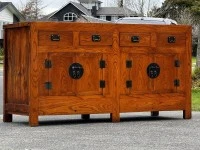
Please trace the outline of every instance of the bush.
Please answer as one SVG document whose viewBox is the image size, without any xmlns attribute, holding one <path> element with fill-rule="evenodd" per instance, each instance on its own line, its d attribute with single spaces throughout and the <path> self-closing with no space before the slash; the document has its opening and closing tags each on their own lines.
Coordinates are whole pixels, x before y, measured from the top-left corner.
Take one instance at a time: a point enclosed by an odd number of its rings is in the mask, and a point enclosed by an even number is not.
<svg viewBox="0 0 200 150">
<path fill-rule="evenodd" d="M 192 88 L 195 89 L 200 89 L 200 68 L 195 68 L 192 75 Z"/>
<path fill-rule="evenodd" d="M 4 52 L 3 48 L 0 48 L 0 56 L 4 56 Z"/>
</svg>

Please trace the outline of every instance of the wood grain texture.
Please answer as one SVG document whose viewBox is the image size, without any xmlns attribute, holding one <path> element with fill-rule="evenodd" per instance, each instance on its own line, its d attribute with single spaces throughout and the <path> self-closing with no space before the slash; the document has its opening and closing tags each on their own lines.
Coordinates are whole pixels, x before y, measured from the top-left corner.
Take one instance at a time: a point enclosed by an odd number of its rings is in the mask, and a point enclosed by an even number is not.
<svg viewBox="0 0 200 150">
<path fill-rule="evenodd" d="M 192 117 L 191 106 L 191 82 L 192 84 L 191 79 L 191 49 L 192 37 L 191 32 L 192 34 L 191 29 L 192 31 L 191 27 L 189 27 L 187 32 L 186 35 L 187 39 L 186 46 L 186 58 L 184 62 L 185 72 L 187 72 L 186 76 L 185 76 L 186 94 L 185 108 L 183 112 L 183 118 L 186 119 L 190 119 Z"/>
<path fill-rule="evenodd" d="M 145 47 L 150 46 L 151 38 L 150 33 L 140 33 L 135 32 L 131 33 L 120 33 L 120 46 L 125 46 L 123 47 L 129 46 L 133 46 L 135 47 L 140 46 Z M 137 36 L 139 38 L 139 42 L 134 43 L 131 39 L 133 36 Z"/>
<path fill-rule="evenodd" d="M 75 58 L 75 53 L 49 53 L 49 59 L 52 63 L 52 68 L 49 69 L 49 75 L 48 73 L 49 78 L 49 82 L 53 83 L 52 84 L 52 89 L 49 90 L 49 94 L 50 96 L 54 95 L 55 96 L 74 95 L 76 94 L 75 88 L 76 86 L 76 81 L 72 79 L 69 75 L 69 69 L 70 65 L 76 61 Z"/>
<path fill-rule="evenodd" d="M 156 111 L 173 110 L 183 110 L 185 106 L 184 100 L 185 102 L 185 96 L 184 94 L 174 93 L 170 93 L 168 94 L 136 94 L 129 96 L 121 96 L 120 99 L 120 112 L 131 112 L 150 111 Z"/>
<path fill-rule="evenodd" d="M 80 32 L 80 45 L 95 45 L 93 46 L 98 45 L 96 46 L 101 45 L 106 45 L 104 46 L 108 45 L 108 46 L 113 44 L 112 33 L 106 32 Z M 95 35 L 99 35 L 100 37 L 100 41 L 95 42 L 92 40 L 92 36 Z"/>
<path fill-rule="evenodd" d="M 51 46 L 55 46 L 57 48 L 65 48 L 73 45 L 73 32 L 59 31 L 38 31 L 38 45 L 41 46 L 48 46 L 50 50 L 51 48 Z M 51 39 L 51 35 L 58 35 L 60 36 L 60 40 L 58 41 L 52 41 Z"/>
<path fill-rule="evenodd" d="M 113 122 L 120 122 L 120 113 L 123 112 L 155 111 L 182 110 L 184 119 L 191 119 L 191 33 L 191 27 L 187 26 L 155 25 L 104 24 L 86 23 L 35 22 L 31 22 L 4 26 L 5 30 L 5 39 L 4 46 L 5 50 L 4 87 L 4 122 L 12 122 L 12 114 L 29 115 L 29 126 L 38 126 L 38 115 L 53 115 L 78 114 L 87 115 L 95 113 L 109 113 Z M 73 79 L 69 76 L 69 66 L 73 63 L 80 63 L 84 69 L 83 77 L 77 80 Z M 147 74 L 147 68 L 150 63 L 157 63 L 160 67 L 160 75 L 154 79 L 150 79 Z M 49 37 L 53 34 L 60 34 L 60 41 L 52 41 Z M 131 36 L 140 36 L 140 43 L 131 43 Z M 98 42 L 92 41 L 92 35 L 100 35 L 102 39 Z M 176 40 L 175 43 L 168 43 L 168 36 L 175 36 Z M 45 60 L 50 60 L 53 65 L 49 68 L 45 68 Z M 126 68 L 126 60 L 132 60 L 132 67 Z M 105 61 L 105 68 L 100 68 L 99 63 L 100 59 Z M 100 80 L 105 80 L 105 88 L 100 88 L 99 84 Z M 46 82 L 52 82 L 52 88 L 47 89 L 44 84 Z M 174 79 L 180 80 L 180 86 L 174 87 Z M 132 80 L 132 87 L 126 88 L 126 82 Z M 175 60 L 180 60 L 180 67 L 174 67 Z"/>
<path fill-rule="evenodd" d="M 4 86 L 3 95 L 3 122 L 12 122 L 13 116 L 12 118 L 12 114 L 10 114 L 6 111 L 7 107 L 6 109 L 6 104 L 8 103 L 8 99 L 12 96 L 12 93 L 8 93 L 10 92 L 6 89 L 9 89 L 9 74 L 11 70 L 9 69 L 7 69 L 9 65 L 9 55 L 8 55 L 10 47 L 10 44 L 6 43 L 9 41 L 10 33 L 7 29 L 4 29 L 4 55 L 5 53 L 4 60 L 4 68 L 3 75 L 4 73 L 3 80 L 3 88 Z"/>
<path fill-rule="evenodd" d="M 178 77 L 176 75 L 176 70 L 177 68 L 175 66 L 176 55 L 170 54 L 160 55 L 162 54 L 158 54 L 154 55 L 154 62 L 158 64 L 160 67 L 160 74 L 156 79 L 152 79 L 154 80 L 154 91 L 158 93 L 172 93 L 176 92 L 176 87 L 174 85 L 174 80 L 178 79 Z"/>
<path fill-rule="evenodd" d="M 37 51 L 38 41 L 38 30 L 36 27 L 36 23 L 32 23 L 30 29 L 30 37 L 31 41 L 30 46 L 30 64 L 29 71 L 30 75 L 29 80 L 30 85 L 29 90 L 29 125 L 32 126 L 38 126 L 39 122 L 38 121 L 38 97 L 39 93 L 38 88 L 39 90 L 38 85 L 39 78 L 38 73 L 39 73 L 38 66 L 38 55 Z"/>
<path fill-rule="evenodd" d="M 101 96 L 57 96 L 51 96 L 47 97 L 39 97 L 39 114 L 42 115 L 55 115 L 74 114 L 81 114 L 106 113 L 110 113 L 114 110 L 111 109 L 113 108 L 112 99 L 105 98 Z"/>
</svg>

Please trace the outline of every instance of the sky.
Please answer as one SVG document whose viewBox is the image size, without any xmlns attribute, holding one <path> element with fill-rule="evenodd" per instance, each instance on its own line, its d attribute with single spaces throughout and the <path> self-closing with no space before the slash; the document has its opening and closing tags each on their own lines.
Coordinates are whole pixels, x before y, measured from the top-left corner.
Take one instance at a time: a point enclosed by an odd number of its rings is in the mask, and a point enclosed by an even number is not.
<svg viewBox="0 0 200 150">
<path fill-rule="evenodd" d="M 43 14 L 44 12 L 44 14 L 48 14 L 55 11 L 59 9 L 70 1 L 78 2 L 76 1 L 78 0 L 43 0 L 43 5 L 46 6 L 47 6 L 44 10 Z M 19 9 L 22 8 L 22 4 L 25 4 L 27 0 L 0 0 L 2 2 L 12 2 L 15 6 L 15 7 Z M 114 0 L 99 0 L 103 2 L 102 5 L 102 6 L 107 7 L 111 7 L 112 1 Z M 151 0 L 154 3 L 159 6 L 161 5 L 164 0 Z M 148 1 L 149 1 L 149 0 L 145 0 Z"/>
</svg>

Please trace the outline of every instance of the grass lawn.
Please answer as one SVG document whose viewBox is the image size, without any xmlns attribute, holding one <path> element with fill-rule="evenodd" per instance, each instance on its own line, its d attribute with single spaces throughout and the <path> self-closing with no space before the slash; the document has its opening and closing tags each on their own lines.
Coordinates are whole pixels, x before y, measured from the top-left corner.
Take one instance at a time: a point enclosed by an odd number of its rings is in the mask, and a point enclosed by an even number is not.
<svg viewBox="0 0 200 150">
<path fill-rule="evenodd" d="M 195 90 L 197 89 L 193 90 L 192 91 L 192 110 L 195 111 L 200 111 L 200 90 Z"/>
<path fill-rule="evenodd" d="M 196 63 L 196 57 L 192 57 L 192 63 Z"/>
<path fill-rule="evenodd" d="M 3 68 L 3 64 L 0 64 L 0 69 L 2 69 Z"/>
<path fill-rule="evenodd" d="M 196 63 L 196 57 L 192 57 L 192 63 Z"/>
</svg>

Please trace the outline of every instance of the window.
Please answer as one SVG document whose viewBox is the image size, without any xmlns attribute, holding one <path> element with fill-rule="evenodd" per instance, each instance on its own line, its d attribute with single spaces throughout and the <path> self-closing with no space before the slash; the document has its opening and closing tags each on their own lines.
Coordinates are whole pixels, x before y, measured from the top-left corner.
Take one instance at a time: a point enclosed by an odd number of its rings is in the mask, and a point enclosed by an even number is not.
<svg viewBox="0 0 200 150">
<path fill-rule="evenodd" d="M 68 13 L 67 13 L 64 15 L 64 19 L 62 20 L 67 21 L 75 21 L 77 19 L 77 15 L 75 13 L 70 12 Z"/>
<path fill-rule="evenodd" d="M 106 20 L 106 16 L 104 15 L 100 15 L 100 19 L 105 20 Z"/>
</svg>

